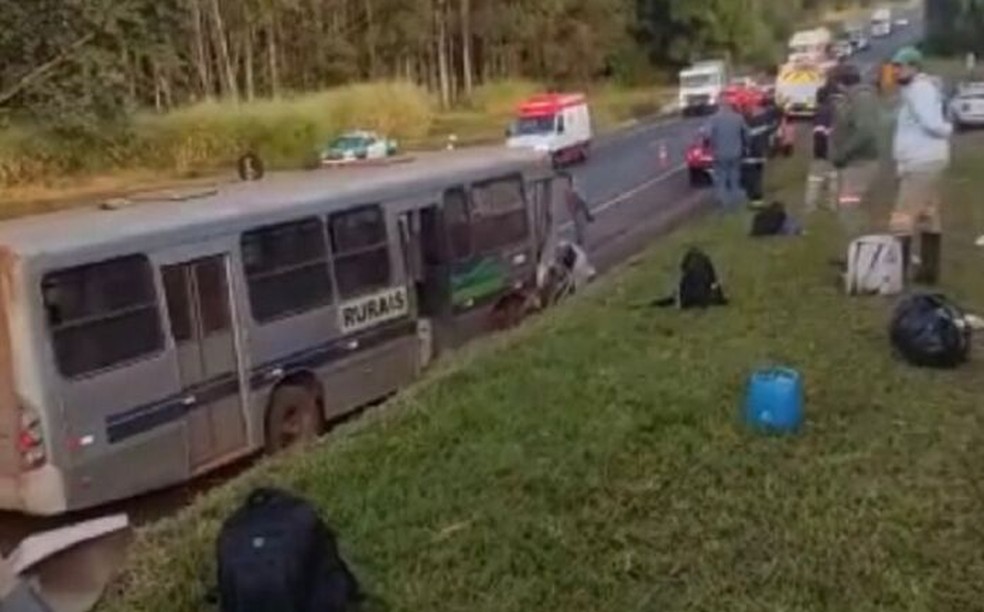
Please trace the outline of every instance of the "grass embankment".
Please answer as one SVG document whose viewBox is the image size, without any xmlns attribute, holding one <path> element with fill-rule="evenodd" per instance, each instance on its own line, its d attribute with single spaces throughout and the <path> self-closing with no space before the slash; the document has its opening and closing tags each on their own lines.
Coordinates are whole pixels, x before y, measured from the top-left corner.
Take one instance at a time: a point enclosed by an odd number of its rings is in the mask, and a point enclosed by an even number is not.
<svg viewBox="0 0 984 612">
<path fill-rule="evenodd" d="M 826 260 L 840 250 L 841 237 L 834 221 L 820 213 L 801 238 L 751 241 L 745 218 L 712 218 L 667 238 L 620 274 L 601 280 L 593 292 L 512 334 L 499 337 L 440 370 L 414 389 L 303 455 L 270 461 L 200 500 L 193 508 L 140 532 L 132 559 L 103 612 L 199 610 L 214 573 L 213 540 L 220 523 L 252 485 L 271 483 L 299 491 L 314 501 L 340 532 L 344 550 L 368 588 L 393 610 L 552 611 L 562 610 L 907 611 L 979 610 L 984 598 L 984 534 L 979 527 L 984 504 L 984 420 L 980 361 L 954 373 L 913 370 L 892 358 L 885 335 L 890 300 L 843 297 Z M 974 150 L 962 144 L 948 188 L 945 288 L 968 306 L 984 308 L 980 263 L 984 252 L 971 244 L 984 224 L 984 211 L 975 195 L 984 188 L 982 140 Z M 744 432 L 738 417 L 744 383 L 754 367 L 779 363 L 798 368 L 806 378 L 808 423 L 801 436 L 785 439 L 761 437 Z M 639 307 L 667 290 L 683 247 L 699 244 L 715 257 L 734 304 L 726 308 L 693 314 Z M 802 192 L 804 160 L 793 160 L 772 172 L 773 189 L 794 203 Z M 878 193 L 881 217 L 890 192 L 887 179 Z"/>
<path fill-rule="evenodd" d="M 520 99 L 543 88 L 532 82 L 514 81 L 490 84 L 477 89 L 471 98 L 452 111 L 441 111 L 432 96 L 420 88 L 406 83 L 368 83 L 276 100 L 264 100 L 247 103 L 207 102 L 162 115 L 140 113 L 126 132 L 105 134 L 102 141 L 78 143 L 41 134 L 35 130 L 13 129 L 0 133 L 0 216 L 42 210 L 52 200 L 100 195 L 127 188 L 151 186 L 172 180 L 232 171 L 237 157 L 253 146 L 271 168 L 299 168 L 310 162 L 318 147 L 337 134 L 353 128 L 373 129 L 398 139 L 405 148 L 430 148 L 444 146 L 450 133 L 456 135 L 460 144 L 503 140 L 505 127 Z M 599 86 L 589 92 L 596 125 L 603 130 L 630 119 L 658 113 L 665 100 L 665 92 L 656 87 L 632 89 Z"/>
</svg>

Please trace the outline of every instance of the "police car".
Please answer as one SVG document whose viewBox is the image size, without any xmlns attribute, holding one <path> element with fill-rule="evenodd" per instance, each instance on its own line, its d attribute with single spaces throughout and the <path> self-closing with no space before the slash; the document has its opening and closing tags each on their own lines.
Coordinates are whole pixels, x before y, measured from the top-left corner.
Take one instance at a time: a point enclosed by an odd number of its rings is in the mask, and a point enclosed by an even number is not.
<svg viewBox="0 0 984 612">
<path fill-rule="evenodd" d="M 972 82 L 959 85 L 955 94 L 950 102 L 950 112 L 956 129 L 965 129 L 984 126 L 984 82 Z"/>
</svg>

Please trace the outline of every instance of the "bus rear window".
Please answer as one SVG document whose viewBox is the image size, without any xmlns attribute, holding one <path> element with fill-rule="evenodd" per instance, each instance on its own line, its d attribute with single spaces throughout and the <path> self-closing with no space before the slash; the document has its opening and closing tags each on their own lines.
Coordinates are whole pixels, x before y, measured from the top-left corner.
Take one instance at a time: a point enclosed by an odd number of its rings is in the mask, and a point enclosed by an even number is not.
<svg viewBox="0 0 984 612">
<path fill-rule="evenodd" d="M 64 376 L 72 378 L 111 368 L 163 350 L 163 338 L 152 267 L 146 257 L 137 255 L 61 270 L 47 275 L 42 281 L 42 293 L 56 361 L 60 371 Z"/>
</svg>

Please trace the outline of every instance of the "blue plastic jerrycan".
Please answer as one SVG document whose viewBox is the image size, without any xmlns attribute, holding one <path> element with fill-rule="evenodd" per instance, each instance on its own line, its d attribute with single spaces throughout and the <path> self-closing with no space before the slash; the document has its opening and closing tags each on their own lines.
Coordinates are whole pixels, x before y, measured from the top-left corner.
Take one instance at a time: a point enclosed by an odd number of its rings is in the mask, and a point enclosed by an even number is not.
<svg viewBox="0 0 984 612">
<path fill-rule="evenodd" d="M 749 381 L 745 403 L 745 422 L 753 429 L 770 433 L 794 433 L 801 427 L 804 416 L 804 392 L 802 378 L 798 372 L 790 368 L 777 367 L 758 370 L 752 374 Z"/>
</svg>

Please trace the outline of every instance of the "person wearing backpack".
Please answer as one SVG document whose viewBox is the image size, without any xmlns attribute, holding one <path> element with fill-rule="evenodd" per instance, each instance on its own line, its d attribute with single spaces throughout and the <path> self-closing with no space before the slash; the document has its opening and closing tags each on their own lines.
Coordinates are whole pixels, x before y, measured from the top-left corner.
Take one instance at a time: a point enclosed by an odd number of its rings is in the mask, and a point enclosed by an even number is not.
<svg viewBox="0 0 984 612">
<path fill-rule="evenodd" d="M 837 208 L 841 223 L 852 238 L 863 228 L 863 205 L 879 171 L 879 146 L 878 127 L 880 123 L 880 104 L 876 93 L 872 87 L 862 82 L 861 74 L 855 66 L 846 64 L 838 67 L 837 82 L 842 95 L 840 103 L 834 105 L 834 114 L 831 133 L 830 159 L 838 175 Z"/>
<path fill-rule="evenodd" d="M 944 115 L 942 93 L 932 77 L 923 71 L 923 56 L 915 47 L 905 47 L 897 52 L 892 61 L 901 94 L 894 138 L 893 153 L 899 185 L 896 203 L 889 222 L 890 231 L 901 241 L 907 270 L 913 260 L 920 264 L 911 278 L 916 282 L 933 285 L 938 281 L 942 243 L 942 227 L 940 214 L 942 177 L 950 162 L 950 141 L 954 128 Z M 913 255 L 913 249 L 918 245 L 918 260 Z M 918 231 L 919 245 L 913 244 Z"/>
</svg>

